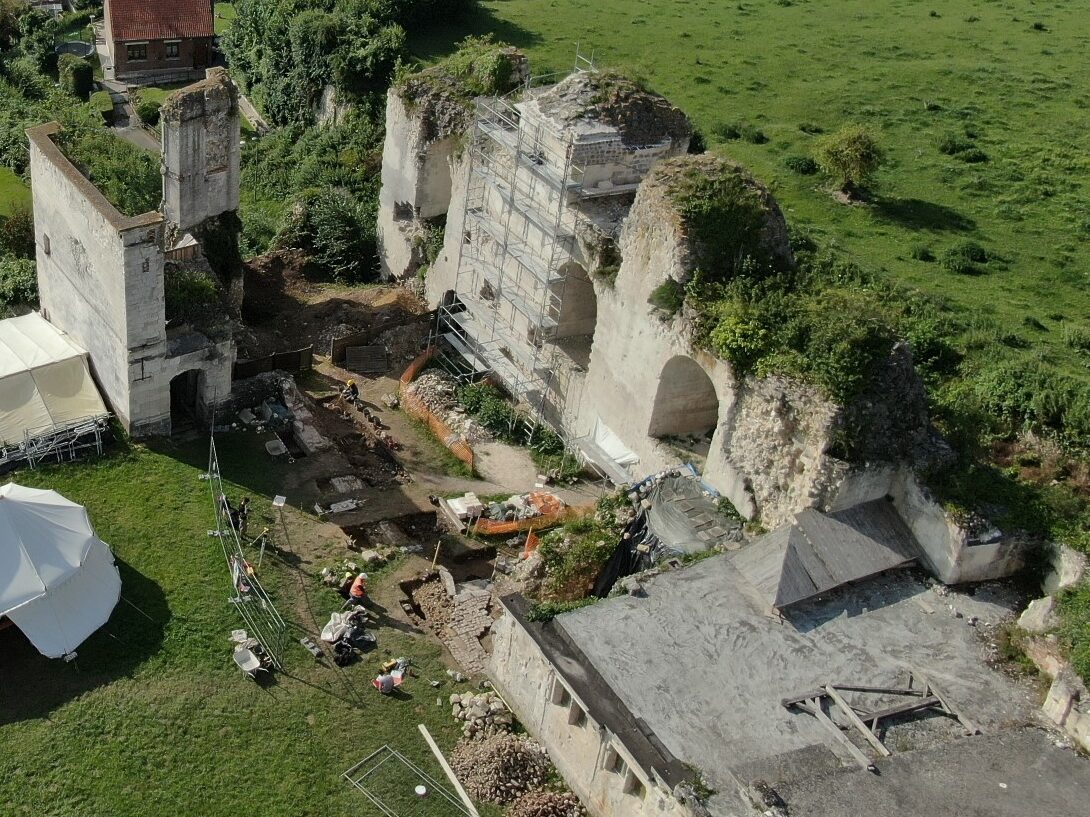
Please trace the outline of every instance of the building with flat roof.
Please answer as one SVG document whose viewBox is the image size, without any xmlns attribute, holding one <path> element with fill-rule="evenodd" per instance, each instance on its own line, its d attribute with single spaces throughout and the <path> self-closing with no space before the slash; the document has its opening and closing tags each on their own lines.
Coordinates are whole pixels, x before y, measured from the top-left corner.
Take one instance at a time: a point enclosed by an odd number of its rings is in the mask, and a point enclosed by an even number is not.
<svg viewBox="0 0 1090 817">
<path fill-rule="evenodd" d="M 892 816 L 1084 814 L 1090 793 L 1090 765 L 1038 727 L 1033 692 L 982 660 L 988 648 L 981 631 L 1011 615 L 1018 606 L 1004 586 L 980 585 L 972 595 L 936 585 L 920 573 L 901 570 L 831 589 L 777 612 L 769 603 L 768 588 L 748 579 L 737 563 L 745 548 L 646 579 L 635 595 L 613 597 L 542 623 L 529 620 L 529 605 L 520 595 L 503 598 L 504 614 L 494 627 L 489 675 L 529 730 L 545 744 L 567 781 L 595 816 L 802 814 L 815 817 L 879 813 Z"/>
</svg>

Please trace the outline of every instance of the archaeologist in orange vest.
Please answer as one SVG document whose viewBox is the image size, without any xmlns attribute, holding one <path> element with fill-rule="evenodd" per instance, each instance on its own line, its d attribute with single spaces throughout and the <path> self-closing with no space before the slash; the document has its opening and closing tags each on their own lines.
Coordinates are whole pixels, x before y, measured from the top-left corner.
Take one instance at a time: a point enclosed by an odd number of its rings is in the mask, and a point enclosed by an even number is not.
<svg viewBox="0 0 1090 817">
<path fill-rule="evenodd" d="M 349 595 L 349 600 L 358 606 L 365 605 L 366 597 L 367 573 L 361 573 L 357 575 L 350 588 Z"/>
</svg>

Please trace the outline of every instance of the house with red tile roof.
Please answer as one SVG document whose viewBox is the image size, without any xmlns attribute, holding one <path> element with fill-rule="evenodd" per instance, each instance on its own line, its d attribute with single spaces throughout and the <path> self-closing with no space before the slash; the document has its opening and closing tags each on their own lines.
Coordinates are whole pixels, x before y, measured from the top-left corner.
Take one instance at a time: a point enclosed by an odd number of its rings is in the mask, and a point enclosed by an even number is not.
<svg viewBox="0 0 1090 817">
<path fill-rule="evenodd" d="M 122 82 L 141 84 L 181 81 L 203 78 L 206 67 L 211 66 L 214 35 L 214 16 L 212 0 L 105 0 L 104 31 L 112 63 L 106 74 Z"/>
</svg>

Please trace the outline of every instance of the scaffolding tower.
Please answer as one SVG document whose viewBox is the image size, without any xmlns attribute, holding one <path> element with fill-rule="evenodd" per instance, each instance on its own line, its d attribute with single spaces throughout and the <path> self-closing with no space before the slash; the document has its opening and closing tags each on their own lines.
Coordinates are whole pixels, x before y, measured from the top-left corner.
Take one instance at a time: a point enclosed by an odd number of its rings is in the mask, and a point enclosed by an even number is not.
<svg viewBox="0 0 1090 817">
<path fill-rule="evenodd" d="M 433 342 L 445 367 L 461 379 L 469 382 L 489 375 L 500 381 L 518 401 L 530 406 L 533 425 L 545 421 L 563 436 L 562 423 L 546 418 L 546 407 L 553 389 L 558 350 L 554 342 L 561 317 L 568 275 L 563 267 L 574 259 L 579 214 L 571 205 L 583 195 L 582 170 L 573 163 L 574 134 L 554 132 L 544 121 L 525 122 L 515 104 L 508 98 L 478 98 L 469 152 L 468 186 L 463 209 L 463 244 L 456 272 L 454 296 L 439 307 Z"/>
</svg>

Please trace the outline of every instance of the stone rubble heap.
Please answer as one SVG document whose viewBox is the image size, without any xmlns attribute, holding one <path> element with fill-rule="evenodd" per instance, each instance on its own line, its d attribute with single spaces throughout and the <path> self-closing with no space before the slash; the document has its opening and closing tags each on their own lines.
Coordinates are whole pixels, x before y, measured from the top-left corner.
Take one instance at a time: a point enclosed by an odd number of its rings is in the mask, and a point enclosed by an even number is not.
<svg viewBox="0 0 1090 817">
<path fill-rule="evenodd" d="M 463 734 L 468 737 L 479 736 L 489 736 L 509 731 L 514 721 L 513 715 L 499 696 L 492 692 L 478 693 L 467 692 L 460 694 L 452 694 L 449 699 L 452 709 L 453 718 L 463 721 Z"/>
<path fill-rule="evenodd" d="M 575 796 L 569 792 L 537 791 L 525 794 L 517 799 L 505 813 L 505 817 L 586 817 L 586 811 Z"/>
<path fill-rule="evenodd" d="M 456 434 L 461 436 L 471 445 L 492 440 L 492 435 L 479 423 L 471 417 L 457 401 L 457 383 L 449 374 L 436 370 L 430 370 L 423 373 L 407 387 L 407 391 L 416 397 L 434 414 Z"/>
<path fill-rule="evenodd" d="M 395 370 L 400 371 L 401 364 L 409 362 L 419 355 L 425 343 L 428 333 L 428 324 L 419 321 L 395 327 L 384 332 L 375 340 L 375 344 L 385 346 L 387 350 L 391 364 Z"/>
<path fill-rule="evenodd" d="M 451 756 L 450 765 L 471 796 L 475 799 L 502 805 L 512 802 L 525 793 L 540 789 L 546 784 L 551 768 L 546 750 L 532 739 L 511 734 L 499 734 L 481 739 L 462 738 Z"/>
</svg>

